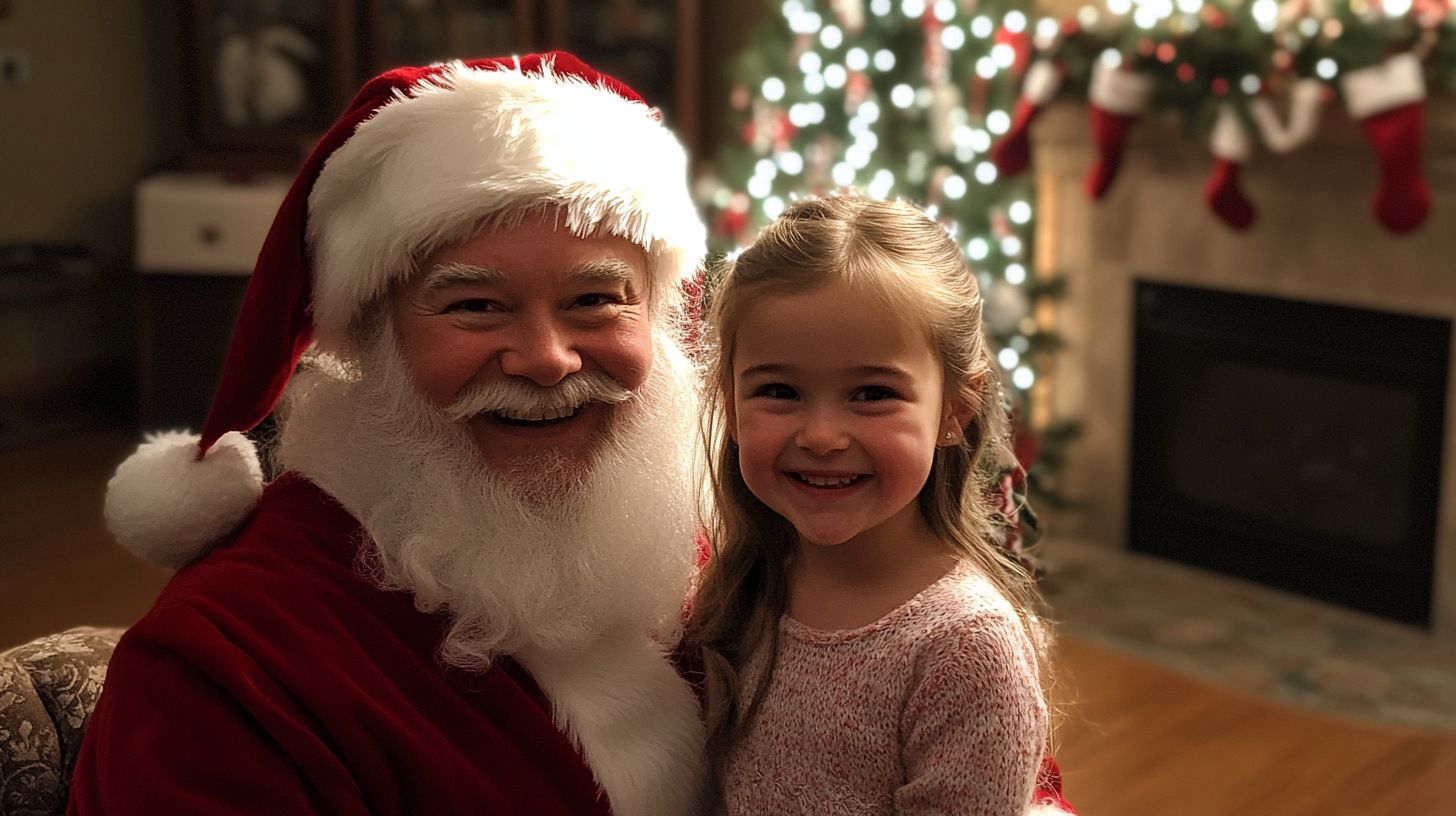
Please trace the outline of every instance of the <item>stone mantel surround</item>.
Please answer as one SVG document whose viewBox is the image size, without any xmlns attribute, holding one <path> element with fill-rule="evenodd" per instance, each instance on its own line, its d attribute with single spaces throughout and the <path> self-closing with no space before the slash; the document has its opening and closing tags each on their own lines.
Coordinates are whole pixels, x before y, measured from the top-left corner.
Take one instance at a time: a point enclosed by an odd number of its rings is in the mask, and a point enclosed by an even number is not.
<svg viewBox="0 0 1456 816">
<path fill-rule="evenodd" d="M 1033 129 L 1037 199 L 1036 274 L 1066 274 L 1067 296 L 1037 316 L 1065 338 L 1068 347 L 1054 358 L 1045 397 L 1053 415 L 1081 420 L 1085 432 L 1072 446 L 1060 484 L 1067 495 L 1085 501 L 1085 509 L 1054 514 L 1054 533 L 1113 548 L 1125 546 L 1132 394 L 1131 369 L 1133 280 L 1141 279 L 1456 320 L 1456 98 L 1435 97 L 1426 110 L 1424 168 L 1433 193 L 1432 213 L 1419 229 L 1402 237 L 1391 234 L 1375 221 L 1369 205 L 1379 172 L 1370 146 L 1336 100 L 1323 105 L 1320 134 L 1310 145 L 1285 156 L 1258 149 L 1243 171 L 1243 189 L 1259 212 L 1255 225 L 1243 234 L 1229 229 L 1204 206 L 1201 192 L 1212 163 L 1206 144 L 1187 140 L 1175 122 L 1146 117 L 1134 128 L 1118 179 L 1102 202 L 1089 201 L 1081 181 L 1094 156 L 1085 106 L 1061 101 L 1046 110 Z M 1456 644 L 1456 371 L 1450 372 L 1447 399 L 1432 624 L 1436 638 Z"/>
</svg>

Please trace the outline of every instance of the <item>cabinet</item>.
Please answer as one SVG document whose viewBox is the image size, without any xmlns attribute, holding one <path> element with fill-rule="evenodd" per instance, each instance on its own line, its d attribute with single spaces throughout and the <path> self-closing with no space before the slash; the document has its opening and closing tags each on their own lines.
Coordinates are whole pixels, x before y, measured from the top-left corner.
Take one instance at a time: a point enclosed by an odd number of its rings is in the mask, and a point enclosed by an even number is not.
<svg viewBox="0 0 1456 816">
<path fill-rule="evenodd" d="M 196 0 L 189 34 L 196 84 L 193 89 L 194 145 L 188 163 L 195 169 L 238 170 L 288 170 L 297 166 L 317 138 L 368 77 L 397 66 L 562 49 L 574 53 L 595 68 L 624 81 L 658 109 L 696 159 L 704 157 L 701 0 L 301 0 L 288 4 L 259 0 Z"/>
</svg>

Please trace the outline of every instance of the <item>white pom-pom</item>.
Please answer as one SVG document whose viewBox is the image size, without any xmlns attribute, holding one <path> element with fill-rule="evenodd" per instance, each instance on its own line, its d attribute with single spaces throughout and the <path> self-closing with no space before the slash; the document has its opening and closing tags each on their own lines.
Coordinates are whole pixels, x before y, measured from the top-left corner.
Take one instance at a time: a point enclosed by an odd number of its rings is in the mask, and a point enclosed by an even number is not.
<svg viewBox="0 0 1456 816">
<path fill-rule="evenodd" d="M 123 546 L 149 563 L 177 569 L 205 555 L 217 541 L 237 528 L 255 508 L 263 488 L 263 475 L 256 451 L 250 440 L 238 432 L 228 432 L 215 443 L 201 462 L 196 459 L 199 436 L 182 432 L 152 434 L 119 468 L 109 483 L 105 504 L 107 526 Z"/>
</svg>

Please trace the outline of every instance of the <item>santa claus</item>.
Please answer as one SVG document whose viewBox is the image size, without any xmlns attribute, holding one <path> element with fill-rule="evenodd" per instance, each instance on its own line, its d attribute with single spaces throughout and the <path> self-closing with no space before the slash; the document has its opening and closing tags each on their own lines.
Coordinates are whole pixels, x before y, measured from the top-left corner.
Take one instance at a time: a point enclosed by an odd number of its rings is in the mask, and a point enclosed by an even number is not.
<svg viewBox="0 0 1456 816">
<path fill-rule="evenodd" d="M 255 270 L 213 410 L 201 436 L 155 436 L 120 468 L 108 494 L 108 518 L 119 540 L 150 559 L 181 567 L 152 610 L 118 644 L 71 785 L 71 813 L 369 813 L 690 814 L 700 807 L 702 730 L 694 695 L 669 662 L 696 553 L 690 465 L 695 417 L 693 378 L 676 341 L 680 283 L 700 262 L 705 234 L 688 196 L 685 152 L 637 94 L 565 53 L 392 71 L 367 85 L 305 164 L 278 215 Z M 242 434 L 275 410 L 277 477 L 264 486 L 258 456 Z"/>
</svg>

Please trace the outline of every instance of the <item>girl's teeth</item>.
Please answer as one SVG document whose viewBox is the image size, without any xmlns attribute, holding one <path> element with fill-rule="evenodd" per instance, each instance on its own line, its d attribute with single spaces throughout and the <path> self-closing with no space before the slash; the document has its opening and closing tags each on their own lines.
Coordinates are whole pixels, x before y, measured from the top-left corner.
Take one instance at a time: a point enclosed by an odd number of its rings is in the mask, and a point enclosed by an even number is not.
<svg viewBox="0 0 1456 816">
<path fill-rule="evenodd" d="M 820 487 L 843 487 L 853 482 L 856 477 L 839 477 L 829 478 L 801 475 L 801 478 L 807 483 L 813 486 Z"/>
</svg>

